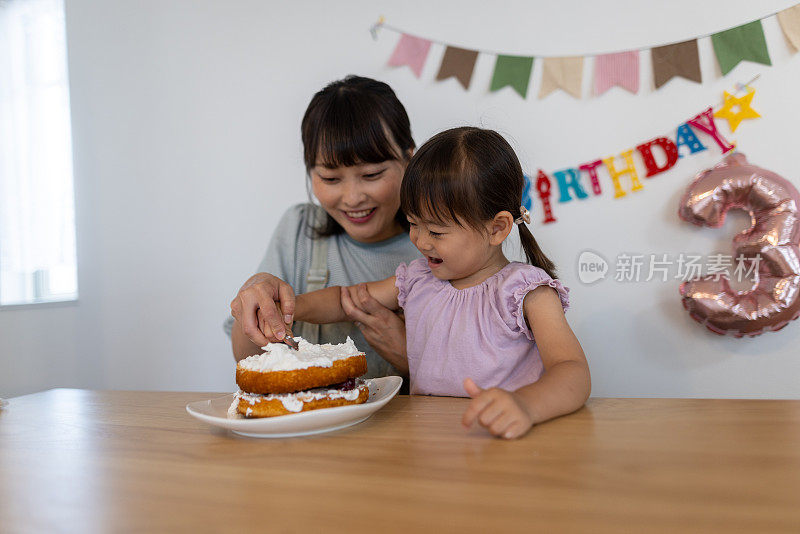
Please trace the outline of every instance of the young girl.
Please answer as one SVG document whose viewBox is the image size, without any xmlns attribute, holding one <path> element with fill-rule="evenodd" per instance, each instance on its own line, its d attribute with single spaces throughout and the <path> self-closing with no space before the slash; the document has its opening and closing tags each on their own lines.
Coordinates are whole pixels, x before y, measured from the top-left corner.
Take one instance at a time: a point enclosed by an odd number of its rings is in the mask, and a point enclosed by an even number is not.
<svg viewBox="0 0 800 534">
<path fill-rule="evenodd" d="M 346 316 L 342 305 L 369 294 L 390 309 L 404 308 L 411 394 L 469 396 L 473 399 L 463 416 L 463 424 L 468 427 L 476 421 L 498 437 L 515 438 L 524 435 L 532 425 L 574 411 L 583 405 L 590 393 L 590 374 L 582 348 L 563 316 L 568 306 L 568 290 L 555 277 L 554 264 L 544 255 L 525 224 L 531 220 L 522 204 L 523 174 L 518 159 L 509 144 L 495 131 L 466 127 L 441 132 L 422 146 L 407 167 L 401 187 L 401 204 L 411 226 L 409 237 L 424 257 L 399 266 L 394 277 L 360 286 L 332 287 L 297 297 L 294 319 L 315 323 L 342 321 Z M 502 252 L 502 244 L 516 224 L 529 263 L 510 262 Z"/>
</svg>

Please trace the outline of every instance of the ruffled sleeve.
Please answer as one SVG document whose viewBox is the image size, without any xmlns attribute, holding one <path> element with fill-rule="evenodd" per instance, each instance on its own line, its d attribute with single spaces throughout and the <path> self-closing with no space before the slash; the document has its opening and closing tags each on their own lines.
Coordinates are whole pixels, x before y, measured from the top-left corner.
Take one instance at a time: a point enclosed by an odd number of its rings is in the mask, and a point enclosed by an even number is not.
<svg viewBox="0 0 800 534">
<path fill-rule="evenodd" d="M 396 280 L 395 284 L 398 289 L 398 303 L 400 307 L 405 308 L 408 297 L 416 283 L 423 279 L 430 270 L 428 266 L 425 258 L 419 258 L 407 264 L 403 263 L 398 266 L 395 272 Z"/>
<path fill-rule="evenodd" d="M 563 285 L 560 280 L 554 279 L 547 274 L 543 269 L 528 265 L 521 265 L 519 269 L 506 279 L 503 284 L 502 293 L 504 297 L 504 304 L 502 311 L 506 323 L 514 330 L 523 333 L 529 340 L 534 341 L 532 333 L 526 322 L 523 307 L 525 298 L 528 293 L 539 286 L 549 286 L 557 291 L 562 307 L 565 312 L 569 309 L 569 288 Z"/>
</svg>

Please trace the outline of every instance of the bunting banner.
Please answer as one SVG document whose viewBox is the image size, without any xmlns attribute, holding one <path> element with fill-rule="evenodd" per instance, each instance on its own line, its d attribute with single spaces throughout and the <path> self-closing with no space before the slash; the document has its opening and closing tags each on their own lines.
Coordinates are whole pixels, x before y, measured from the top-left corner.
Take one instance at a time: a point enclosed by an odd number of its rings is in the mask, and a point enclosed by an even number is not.
<svg viewBox="0 0 800 534">
<path fill-rule="evenodd" d="M 800 6 L 795 6 L 778 13 L 777 18 L 784 34 L 784 35 L 795 51 L 800 50 Z"/>
<path fill-rule="evenodd" d="M 772 65 L 761 21 L 775 15 L 793 53 L 800 49 L 800 4 L 781 11 L 729 29 L 683 41 L 650 47 L 599 54 L 592 53 L 563 57 L 550 57 L 536 54 L 524 55 L 512 55 L 491 50 L 468 49 L 443 42 L 412 35 L 387 24 L 382 16 L 369 30 L 376 40 L 380 29 L 386 29 L 400 34 L 400 38 L 388 62 L 388 66 L 399 67 L 408 66 L 419 79 L 433 43 L 445 47 L 441 63 L 435 79 L 439 81 L 454 77 L 465 90 L 469 89 L 477 59 L 480 54 L 495 56 L 495 65 L 489 84 L 489 92 L 496 92 L 508 87 L 526 100 L 535 61 L 542 60 L 541 82 L 537 98 L 543 98 L 560 89 L 578 99 L 582 97 L 583 71 L 586 57 L 594 60 L 594 76 L 591 93 L 597 97 L 617 86 L 635 95 L 640 91 L 640 53 L 649 49 L 652 62 L 652 75 L 656 91 L 676 77 L 702 84 L 698 39 L 709 37 L 721 72 L 724 77 L 743 61 L 750 61 L 768 66 Z"/>
<path fill-rule="evenodd" d="M 626 89 L 635 95 L 639 89 L 639 50 L 600 55 L 595 58 L 595 95 L 601 95 L 613 86 L 617 85 Z"/>
<path fill-rule="evenodd" d="M 404 34 L 401 37 L 393 53 L 388 62 L 389 66 L 409 66 L 418 79 L 421 75 L 423 67 L 431 46 L 431 41 L 424 39 Z"/>
<path fill-rule="evenodd" d="M 450 77 L 455 77 L 464 89 L 468 89 L 478 54 L 479 52 L 451 46 L 447 46 L 436 80 L 444 80 Z"/>
<path fill-rule="evenodd" d="M 767 65 L 771 65 L 761 21 L 759 20 L 712 35 L 712 43 L 722 74 L 727 75 L 741 60 L 747 60 Z"/>
<path fill-rule="evenodd" d="M 544 58 L 543 65 L 542 82 L 540 88 L 539 98 L 543 98 L 557 89 L 562 89 L 576 98 L 580 100 L 581 96 L 584 57 L 564 57 L 562 58 Z"/>
<path fill-rule="evenodd" d="M 651 57 L 655 87 L 658 89 L 674 77 L 679 76 L 698 83 L 702 82 L 699 59 L 697 40 L 692 40 L 658 47 L 651 49 Z"/>
<path fill-rule="evenodd" d="M 615 155 L 597 159 L 549 173 L 538 168 L 534 182 L 526 173 L 523 204 L 542 225 L 557 222 L 554 206 L 576 200 L 586 200 L 604 193 L 601 178 L 610 182 L 613 198 L 620 199 L 644 189 L 646 181 L 669 170 L 676 165 L 679 159 L 708 149 L 708 145 L 714 143 L 724 155 L 736 148 L 720 131 L 716 118 L 727 120 L 729 128 L 733 133 L 743 120 L 761 117 L 751 106 L 755 90 L 745 84 L 746 95 L 739 97 L 724 91 L 724 104 L 716 111 L 709 107 L 678 126 L 673 135 L 657 137 L 638 144 Z"/>
<path fill-rule="evenodd" d="M 512 87 L 522 98 L 526 98 L 531 73 L 533 65 L 534 58 L 517 56 L 498 55 L 490 87 L 490 91 L 495 91 L 507 86 Z"/>
</svg>

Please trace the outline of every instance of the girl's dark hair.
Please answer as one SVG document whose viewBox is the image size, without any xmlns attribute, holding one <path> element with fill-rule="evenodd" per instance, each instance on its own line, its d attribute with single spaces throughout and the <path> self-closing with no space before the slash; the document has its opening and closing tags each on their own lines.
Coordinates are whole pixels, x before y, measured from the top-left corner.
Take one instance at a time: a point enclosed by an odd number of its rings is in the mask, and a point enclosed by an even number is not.
<svg viewBox="0 0 800 534">
<path fill-rule="evenodd" d="M 389 85 L 369 78 L 351 75 L 331 83 L 314 95 L 304 115 L 301 126 L 305 165 L 308 172 L 318 164 L 330 168 L 367 163 L 378 163 L 389 160 L 409 159 L 409 153 L 416 147 L 411 132 L 409 119 L 405 109 Z M 343 228 L 329 214 L 322 226 L 312 227 L 315 237 L 325 237 L 344 232 Z M 408 230 L 408 223 L 405 215 L 399 210 L 395 218 L 404 229 Z M 393 143 L 400 149 L 400 153 L 396 153 Z"/>
<path fill-rule="evenodd" d="M 446 224 L 451 223 L 466 225 L 482 231 L 484 222 L 491 220 L 501 211 L 509 211 L 515 219 L 520 216 L 524 178 L 520 163 L 510 144 L 495 131 L 471 127 L 459 127 L 441 132 L 423 144 L 411 160 L 406 170 L 401 188 L 401 206 L 403 211 L 410 216 Z M 546 271 L 552 278 L 556 278 L 555 264 L 544 254 L 526 224 L 519 224 L 521 243 L 529 263 Z"/>
</svg>

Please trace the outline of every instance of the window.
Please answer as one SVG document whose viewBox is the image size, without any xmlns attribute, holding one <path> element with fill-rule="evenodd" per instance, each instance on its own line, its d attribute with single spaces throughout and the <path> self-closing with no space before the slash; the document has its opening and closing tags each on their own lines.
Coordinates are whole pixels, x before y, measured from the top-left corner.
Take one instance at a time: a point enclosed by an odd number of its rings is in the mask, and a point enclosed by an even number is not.
<svg viewBox="0 0 800 534">
<path fill-rule="evenodd" d="M 77 298 L 77 279 L 71 133 L 66 55 L 66 36 L 63 0 L 0 0 L 0 305 L 73 300 Z"/>
</svg>

